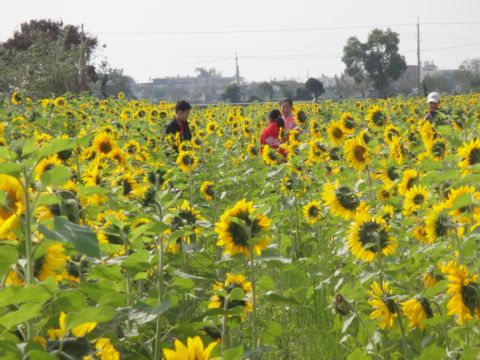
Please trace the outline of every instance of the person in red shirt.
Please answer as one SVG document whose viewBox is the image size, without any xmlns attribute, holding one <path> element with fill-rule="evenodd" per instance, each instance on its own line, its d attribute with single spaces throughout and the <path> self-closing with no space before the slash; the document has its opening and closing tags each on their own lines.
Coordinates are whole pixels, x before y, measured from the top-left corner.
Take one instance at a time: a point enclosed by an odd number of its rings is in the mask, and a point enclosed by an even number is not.
<svg viewBox="0 0 480 360">
<path fill-rule="evenodd" d="M 283 141 L 282 142 L 281 132 L 285 125 L 284 121 L 281 115 L 280 111 L 275 109 L 270 112 L 268 116 L 268 125 L 262 132 L 260 142 L 263 150 L 263 145 L 269 145 L 271 148 L 278 149 L 282 156 L 286 156 L 284 149 L 279 149 L 279 148 Z"/>
</svg>

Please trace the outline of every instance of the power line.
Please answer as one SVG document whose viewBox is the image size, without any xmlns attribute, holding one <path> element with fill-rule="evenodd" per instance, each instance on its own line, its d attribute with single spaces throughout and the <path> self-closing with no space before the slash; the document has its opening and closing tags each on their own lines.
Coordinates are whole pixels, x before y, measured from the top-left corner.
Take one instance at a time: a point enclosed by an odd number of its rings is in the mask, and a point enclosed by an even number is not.
<svg viewBox="0 0 480 360">
<path fill-rule="evenodd" d="M 399 23 L 397 24 L 356 25 L 344 26 L 322 27 L 296 28 L 278 29 L 263 29 L 241 30 L 225 30 L 203 31 L 176 31 L 154 32 L 99 32 L 94 35 L 104 35 L 108 36 L 113 35 L 204 35 L 227 34 L 238 34 L 261 33 L 293 32 L 329 31 L 334 30 L 338 30 L 361 29 L 377 27 L 393 27 L 416 26 L 416 23 Z M 480 24 L 480 21 L 471 21 L 467 22 L 429 22 L 421 23 L 422 26 L 461 25 L 475 25 Z"/>
</svg>

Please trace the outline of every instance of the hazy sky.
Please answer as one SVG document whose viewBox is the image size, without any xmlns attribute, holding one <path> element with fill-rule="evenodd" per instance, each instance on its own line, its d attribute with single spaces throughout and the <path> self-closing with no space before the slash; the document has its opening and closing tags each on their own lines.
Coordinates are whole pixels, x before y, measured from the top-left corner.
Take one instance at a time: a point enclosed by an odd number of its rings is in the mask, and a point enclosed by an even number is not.
<svg viewBox="0 0 480 360">
<path fill-rule="evenodd" d="M 341 59 L 343 47 L 347 38 L 355 34 L 363 42 L 374 27 L 390 27 L 400 34 L 400 50 L 410 64 L 416 64 L 416 21 L 419 14 L 421 25 L 422 60 L 432 60 L 441 68 L 457 68 L 464 58 L 480 57 L 480 0 L 404 0 L 400 1 L 380 0 L 336 0 L 331 1 L 311 0 L 249 0 L 239 1 L 217 0 L 188 0 L 184 1 L 146 0 L 129 1 L 119 0 L 76 1 L 44 0 L 16 0 L 2 3 L 0 18 L 0 41 L 5 41 L 22 23 L 31 19 L 48 18 L 75 25 L 84 24 L 86 32 L 96 36 L 107 47 L 96 52 L 96 62 L 106 57 L 112 66 L 123 68 L 125 73 L 142 82 L 157 77 L 184 75 L 194 75 L 197 67 L 214 67 L 228 77 L 235 73 L 234 55 L 238 52 L 241 76 L 250 81 L 290 78 L 305 80 L 307 76 L 333 75 L 341 73 L 345 69 Z"/>
</svg>

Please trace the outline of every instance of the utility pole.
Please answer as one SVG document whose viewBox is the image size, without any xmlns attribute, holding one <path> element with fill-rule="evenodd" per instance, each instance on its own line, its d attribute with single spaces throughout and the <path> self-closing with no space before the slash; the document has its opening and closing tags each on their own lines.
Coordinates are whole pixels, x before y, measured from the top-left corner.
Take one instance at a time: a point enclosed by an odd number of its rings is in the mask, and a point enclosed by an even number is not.
<svg viewBox="0 0 480 360">
<path fill-rule="evenodd" d="M 236 84 L 239 85 L 240 85 L 240 77 L 238 61 L 238 55 L 236 51 L 235 56 L 236 70 L 236 74 L 235 76 L 236 80 Z"/>
<path fill-rule="evenodd" d="M 420 27 L 419 16 L 417 16 L 417 91 L 419 96 L 421 96 L 421 67 L 420 48 Z"/>
<path fill-rule="evenodd" d="M 80 92 L 88 90 L 87 89 L 86 68 L 86 45 L 84 29 L 84 25 L 82 23 L 81 28 L 81 40 L 80 49 L 79 70 L 79 90 Z"/>
</svg>

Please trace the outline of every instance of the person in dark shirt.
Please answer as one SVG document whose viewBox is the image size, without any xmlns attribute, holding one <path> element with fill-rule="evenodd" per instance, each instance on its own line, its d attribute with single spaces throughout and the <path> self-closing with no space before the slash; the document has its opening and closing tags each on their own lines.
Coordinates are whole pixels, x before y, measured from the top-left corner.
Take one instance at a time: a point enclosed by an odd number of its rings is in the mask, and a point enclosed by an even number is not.
<svg viewBox="0 0 480 360">
<path fill-rule="evenodd" d="M 191 108 L 192 108 L 190 104 L 183 100 L 177 102 L 175 109 L 175 115 L 172 121 L 167 124 L 164 130 L 164 135 L 172 134 L 174 136 L 178 133 L 180 133 L 180 138 L 182 141 L 186 140 L 188 141 L 192 139 L 192 135 L 190 130 L 188 121 L 187 120 L 189 116 Z"/>
<path fill-rule="evenodd" d="M 438 109 L 439 111 L 440 103 L 440 94 L 437 92 L 432 92 L 428 95 L 427 100 L 428 105 L 429 103 L 429 109 L 425 115 L 424 119 L 432 123 L 436 123 L 438 119 L 437 118 L 439 114 Z"/>
</svg>

